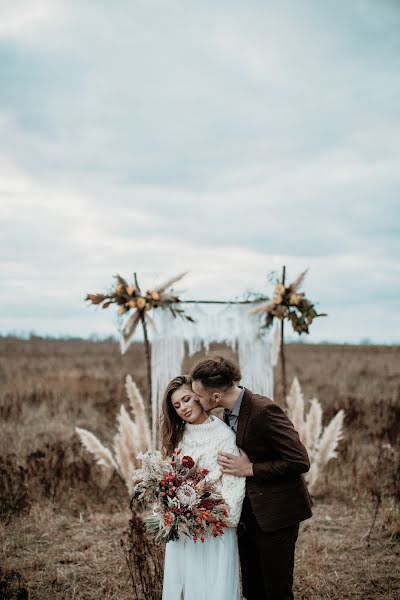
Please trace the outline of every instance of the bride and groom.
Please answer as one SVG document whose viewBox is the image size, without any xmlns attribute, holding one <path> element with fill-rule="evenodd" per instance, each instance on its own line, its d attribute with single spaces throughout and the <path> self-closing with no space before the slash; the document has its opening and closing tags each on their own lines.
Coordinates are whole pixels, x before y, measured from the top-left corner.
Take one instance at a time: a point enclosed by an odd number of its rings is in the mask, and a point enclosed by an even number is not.
<svg viewBox="0 0 400 600">
<path fill-rule="evenodd" d="M 209 471 L 207 477 L 216 481 L 220 492 L 229 508 L 228 526 L 223 537 L 206 539 L 201 545 L 188 538 L 166 543 L 163 591 L 163 600 L 240 600 L 239 563 L 241 568 L 243 594 L 246 600 L 288 600 L 293 598 L 293 575 L 295 546 L 300 522 L 310 517 L 312 502 L 302 476 L 310 468 L 307 452 L 291 422 L 281 408 L 271 400 L 240 386 L 241 374 L 239 368 L 231 361 L 221 357 L 201 361 L 195 366 L 190 376 L 179 376 L 172 380 L 165 391 L 162 415 L 162 441 L 164 452 L 170 456 L 178 449 L 194 458 L 201 467 Z M 208 412 L 218 407 L 224 408 L 224 422 Z"/>
</svg>

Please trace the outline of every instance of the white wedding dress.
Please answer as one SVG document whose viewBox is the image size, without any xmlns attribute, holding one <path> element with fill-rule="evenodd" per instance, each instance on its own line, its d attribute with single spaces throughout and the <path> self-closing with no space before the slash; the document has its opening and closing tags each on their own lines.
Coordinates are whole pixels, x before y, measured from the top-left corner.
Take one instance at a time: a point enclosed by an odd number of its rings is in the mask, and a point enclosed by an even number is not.
<svg viewBox="0 0 400 600">
<path fill-rule="evenodd" d="M 218 488 L 229 508 L 228 527 L 224 531 L 224 535 L 217 538 L 207 538 L 203 543 L 199 541 L 195 542 L 189 538 L 181 539 L 166 544 L 163 590 L 163 600 L 240 600 L 239 559 L 236 532 L 245 493 L 245 478 L 222 474 L 217 461 L 218 455 L 222 450 L 239 456 L 239 451 L 235 442 L 235 435 L 227 425 L 215 416 L 210 416 L 205 423 L 198 425 L 186 424 L 182 441 L 179 447 L 184 455 L 190 455 L 201 467 L 209 470 L 207 478 L 215 480 Z"/>
</svg>

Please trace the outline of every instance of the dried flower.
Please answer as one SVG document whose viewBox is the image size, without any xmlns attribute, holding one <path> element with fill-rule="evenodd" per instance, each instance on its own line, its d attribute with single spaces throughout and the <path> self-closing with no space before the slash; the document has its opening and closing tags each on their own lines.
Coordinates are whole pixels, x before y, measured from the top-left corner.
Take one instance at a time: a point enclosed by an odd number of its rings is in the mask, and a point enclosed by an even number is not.
<svg viewBox="0 0 400 600">
<path fill-rule="evenodd" d="M 136 302 L 137 308 L 141 310 L 146 306 L 146 302 L 145 298 L 144 298 L 140 296 L 137 300 Z"/>
<path fill-rule="evenodd" d="M 192 469 L 194 467 L 195 463 L 192 457 L 185 455 L 182 459 L 182 465 L 188 468 L 188 469 Z"/>
<path fill-rule="evenodd" d="M 182 506 L 191 506 L 196 503 L 198 498 L 195 489 L 191 486 L 187 484 L 183 484 L 177 489 L 176 495 L 180 502 Z"/>
<path fill-rule="evenodd" d="M 101 294 L 87 294 L 86 300 L 90 300 L 94 305 L 101 304 L 101 303 L 104 299 L 104 296 Z"/>
</svg>

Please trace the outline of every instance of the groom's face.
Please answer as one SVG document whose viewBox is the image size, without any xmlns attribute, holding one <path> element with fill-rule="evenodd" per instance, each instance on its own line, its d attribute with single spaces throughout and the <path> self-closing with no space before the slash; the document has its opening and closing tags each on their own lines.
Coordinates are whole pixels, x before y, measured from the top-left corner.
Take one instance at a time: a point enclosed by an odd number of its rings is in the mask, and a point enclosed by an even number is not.
<svg viewBox="0 0 400 600">
<path fill-rule="evenodd" d="M 205 411 L 209 411 L 216 408 L 220 405 L 221 394 L 217 392 L 206 389 L 203 385 L 200 380 L 194 380 L 192 383 L 192 388 L 194 392 L 197 396 L 202 407 Z"/>
</svg>

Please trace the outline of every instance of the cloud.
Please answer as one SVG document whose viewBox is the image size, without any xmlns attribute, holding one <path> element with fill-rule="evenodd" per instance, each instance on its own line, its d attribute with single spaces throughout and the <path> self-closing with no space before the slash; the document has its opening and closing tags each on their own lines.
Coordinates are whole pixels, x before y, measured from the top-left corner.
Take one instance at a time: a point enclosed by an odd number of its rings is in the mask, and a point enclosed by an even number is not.
<svg viewBox="0 0 400 600">
<path fill-rule="evenodd" d="M 47 331 L 90 331 L 97 325 L 81 302 L 85 292 L 106 286 L 114 272 L 140 271 L 149 282 L 189 267 L 188 293 L 229 297 L 249 288 L 264 289 L 266 272 L 285 263 L 292 276 L 309 265 L 308 290 L 332 316 L 319 326 L 325 337 L 357 338 L 364 327 L 373 327 L 375 339 L 389 339 L 394 328 L 376 324 L 376 306 L 391 307 L 395 295 L 398 257 L 399 121 L 397 64 L 400 17 L 391 2 L 357 2 L 336 7 L 288 2 L 273 6 L 253 1 L 222 3 L 123 1 L 111 6 L 105 2 L 41 2 L 7 3 L 0 35 L 0 66 L 5 84 L 0 91 L 0 212 L 2 224 L 3 317 L 0 325 L 4 331 L 22 321 Z M 101 314 L 102 327 L 111 327 L 108 315 Z"/>
<path fill-rule="evenodd" d="M 0 11 L 0 38 L 21 39 L 28 41 L 34 35 L 39 35 L 57 20 L 61 19 L 61 4 L 51 0 L 2 0 Z"/>
<path fill-rule="evenodd" d="M 388 327 L 384 335 L 380 329 L 382 321 L 371 320 L 371 315 L 377 313 L 385 315 L 396 300 L 396 290 L 392 284 L 399 279 L 399 263 L 393 258 L 341 253 L 328 256 L 276 253 L 273 248 L 260 250 L 243 241 L 239 233 L 223 244 L 210 240 L 205 244 L 199 236 L 181 236 L 164 225 L 162 216 L 145 209 L 152 204 L 145 201 L 141 210 L 117 205 L 112 211 L 104 210 L 104 206 L 96 206 L 96 198 L 59 187 L 53 188 L 7 165 L 11 176 L 6 187 L 12 199 L 1 204 L 3 217 L 7 224 L 2 233 L 1 266 L 3 286 L 1 327 L 5 330 L 28 330 L 35 328 L 45 332 L 87 334 L 97 331 L 109 334 L 115 332 L 115 320 L 111 313 L 91 312 L 84 304 L 85 292 L 102 290 L 112 283 L 112 277 L 117 271 L 129 278 L 134 270 L 138 270 L 145 287 L 161 281 L 164 277 L 187 268 L 191 271 L 182 286 L 186 298 L 203 298 L 230 299 L 239 297 L 247 290 L 271 292 L 265 277 L 270 270 L 280 271 L 282 264 L 287 264 L 289 281 L 308 265 L 310 269 L 306 287 L 309 296 L 318 300 L 320 309 L 329 313 L 329 318 L 315 323 L 313 339 L 350 339 L 366 337 L 395 342 L 395 327 Z"/>
</svg>

